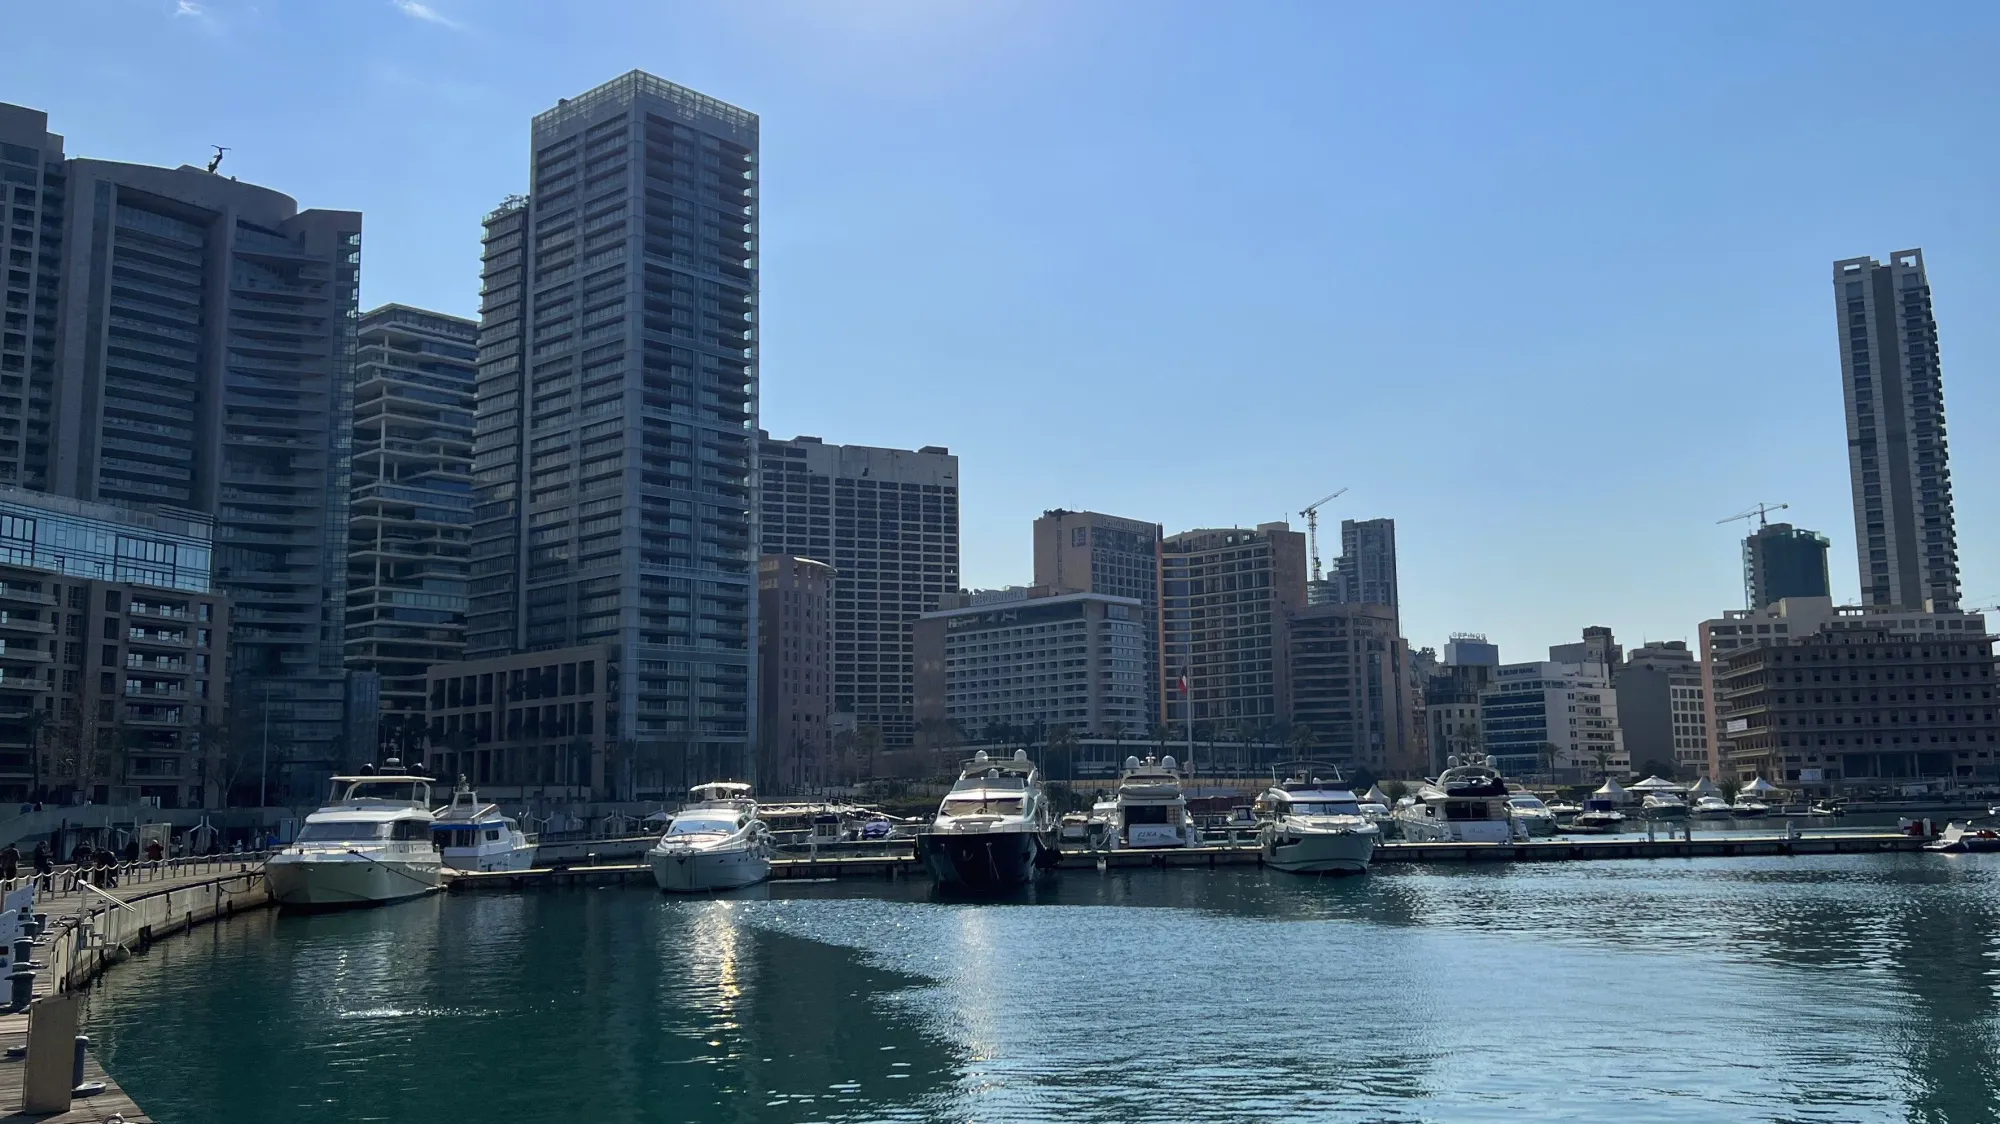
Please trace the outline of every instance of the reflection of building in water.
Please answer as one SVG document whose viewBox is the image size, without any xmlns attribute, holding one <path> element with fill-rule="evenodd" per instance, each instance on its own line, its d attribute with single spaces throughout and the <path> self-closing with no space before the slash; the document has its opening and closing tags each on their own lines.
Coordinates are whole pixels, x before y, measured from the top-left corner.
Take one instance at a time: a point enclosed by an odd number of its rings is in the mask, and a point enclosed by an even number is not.
<svg viewBox="0 0 2000 1124">
<path fill-rule="evenodd" d="M 1896 912 L 1887 973 L 1908 995 L 1909 1016 L 1887 1040 L 1896 1043 L 1901 1057 L 1909 1121 L 1990 1120 L 2000 1099 L 2000 1062 L 1993 1049 L 1992 1029 L 2000 1015 L 2000 967 L 1996 967 L 2000 913 L 1992 907 L 1990 867 L 1983 870 L 1952 856 L 1947 886 L 1922 886 L 1923 893 L 1891 897 Z"/>
</svg>

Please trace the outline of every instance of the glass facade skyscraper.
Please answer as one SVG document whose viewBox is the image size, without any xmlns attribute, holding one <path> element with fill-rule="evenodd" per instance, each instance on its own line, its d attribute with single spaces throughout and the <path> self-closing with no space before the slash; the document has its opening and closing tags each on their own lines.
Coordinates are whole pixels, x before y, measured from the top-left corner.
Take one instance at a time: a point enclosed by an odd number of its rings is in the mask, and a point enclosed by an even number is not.
<svg viewBox="0 0 2000 1124">
<path fill-rule="evenodd" d="M 754 114 L 635 70 L 538 115 L 531 125 L 530 191 L 505 202 L 486 219 L 473 470 L 475 495 L 467 653 L 473 657 L 608 642 L 620 652 L 620 759 L 606 782 L 616 795 L 662 792 L 748 770 L 755 714 L 752 447 L 757 431 L 757 119 Z"/>
</svg>

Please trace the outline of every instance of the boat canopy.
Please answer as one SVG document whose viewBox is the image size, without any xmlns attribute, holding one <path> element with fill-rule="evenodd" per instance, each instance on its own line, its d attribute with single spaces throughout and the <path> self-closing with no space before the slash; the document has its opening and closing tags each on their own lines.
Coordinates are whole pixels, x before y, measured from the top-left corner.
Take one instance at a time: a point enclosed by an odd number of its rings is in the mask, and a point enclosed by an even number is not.
<svg viewBox="0 0 2000 1124">
<path fill-rule="evenodd" d="M 1746 795 L 1762 796 L 1783 791 L 1779 788 L 1765 781 L 1759 776 L 1739 788 L 1739 797 Z"/>
<path fill-rule="evenodd" d="M 1656 775 L 1652 775 L 1641 781 L 1631 785 L 1629 791 L 1636 793 L 1679 793 L 1684 791 L 1684 787 Z"/>
</svg>

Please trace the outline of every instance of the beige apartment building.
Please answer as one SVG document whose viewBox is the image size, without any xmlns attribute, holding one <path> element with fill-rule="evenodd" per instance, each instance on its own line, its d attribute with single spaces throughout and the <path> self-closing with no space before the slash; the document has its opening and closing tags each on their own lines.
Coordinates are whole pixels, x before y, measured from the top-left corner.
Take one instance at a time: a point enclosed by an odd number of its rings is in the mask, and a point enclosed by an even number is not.
<svg viewBox="0 0 2000 1124">
<path fill-rule="evenodd" d="M 618 753 L 618 648 L 605 643 L 434 665 L 427 676 L 428 750 L 425 763 L 435 775 L 450 781 L 462 776 L 489 799 L 628 799 L 636 791 L 664 792 L 667 782 L 662 761 L 635 761 L 636 754 Z"/>
</svg>

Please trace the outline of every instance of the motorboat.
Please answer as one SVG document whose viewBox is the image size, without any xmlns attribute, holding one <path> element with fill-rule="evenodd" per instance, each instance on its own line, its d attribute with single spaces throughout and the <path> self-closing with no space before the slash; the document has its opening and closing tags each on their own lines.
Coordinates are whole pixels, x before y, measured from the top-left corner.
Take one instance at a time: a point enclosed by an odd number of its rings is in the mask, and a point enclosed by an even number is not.
<svg viewBox="0 0 2000 1124">
<path fill-rule="evenodd" d="M 1653 792 L 1644 797 L 1641 804 L 1642 813 L 1650 820 L 1684 819 L 1689 815 L 1689 809 L 1686 803 L 1679 795 L 1668 792 Z"/>
<path fill-rule="evenodd" d="M 1060 820 L 1058 835 L 1060 844 L 1065 845 L 1085 846 L 1089 843 L 1091 822 L 1089 814 L 1074 812 L 1063 815 Z"/>
<path fill-rule="evenodd" d="M 432 839 L 431 779 L 400 772 L 400 764 L 392 758 L 384 764 L 390 773 L 332 777 L 327 803 L 307 817 L 293 842 L 266 862 L 264 872 L 274 901 L 283 908 L 326 909 L 384 904 L 428 894 L 440 887 L 441 857 Z"/>
<path fill-rule="evenodd" d="M 1330 766 L 1294 762 L 1274 768 L 1273 784 L 1259 799 L 1255 807 L 1266 813 L 1259 835 L 1263 863 L 1281 871 L 1310 874 L 1365 872 L 1382 831 L 1365 817 L 1353 792 L 1343 786 L 1338 770 Z"/>
<path fill-rule="evenodd" d="M 1578 812 L 1571 821 L 1570 830 L 1593 833 L 1613 832 L 1622 828 L 1627 818 L 1619 808 L 1617 800 L 1600 792 L 1591 793 L 1584 799 Z"/>
<path fill-rule="evenodd" d="M 1739 796 L 1737 800 L 1732 807 L 1732 815 L 1738 818 L 1755 818 L 1767 816 L 1770 811 L 1769 805 L 1754 799 Z"/>
<path fill-rule="evenodd" d="M 430 828 L 431 837 L 440 853 L 442 864 L 454 870 L 472 872 L 519 871 L 531 868 L 537 849 L 537 837 L 523 833 L 516 820 L 502 814 L 497 805 L 481 802 L 462 776 L 450 804 L 436 813 Z"/>
<path fill-rule="evenodd" d="M 1924 850 L 1938 852 L 1991 852 L 2000 851 L 2000 831 L 1991 826 L 1979 826 L 1954 821 L 1947 824 L 1937 839 L 1923 845 Z"/>
<path fill-rule="evenodd" d="M 1173 756 L 1139 758 L 1135 756 L 1126 758 L 1113 804 L 1109 842 L 1111 849 L 1140 849 L 1186 847 L 1199 843 L 1197 828 L 1189 816 L 1177 764 Z"/>
<path fill-rule="evenodd" d="M 930 830 L 919 836 L 918 851 L 940 885 L 955 889 L 990 891 L 1020 886 L 1030 881 L 1039 867 L 1052 863 L 1056 855 L 1056 826 L 1041 772 L 1021 749 L 1011 758 L 993 758 L 983 749 L 961 765 L 960 775 L 943 800 Z"/>
<path fill-rule="evenodd" d="M 1731 817 L 1733 811 L 1731 805 L 1719 796 L 1705 795 L 1697 798 L 1689 813 L 1696 818 L 1710 819 Z"/>
<path fill-rule="evenodd" d="M 774 847 L 769 830 L 761 818 L 749 784 L 738 782 L 709 782 L 690 789 L 690 801 L 672 816 L 662 836 L 646 854 L 657 885 L 668 892 L 693 893 L 734 889 L 763 882 L 769 878 Z"/>
<path fill-rule="evenodd" d="M 1497 771 L 1480 764 L 1445 769 L 1436 780 L 1423 783 L 1416 794 L 1401 801 L 1393 814 L 1403 839 L 1415 842 L 1506 843 L 1513 839 L 1512 819 L 1506 784 Z"/>
<path fill-rule="evenodd" d="M 1847 813 L 1841 801 L 1829 799 L 1813 802 L 1806 811 L 1809 816 L 1826 817 L 1841 817 Z"/>
<path fill-rule="evenodd" d="M 1580 805 L 1562 801 L 1546 804 L 1548 811 L 1557 818 L 1574 816 L 1583 810 Z"/>
<path fill-rule="evenodd" d="M 1555 812 L 1538 797 L 1530 793 L 1516 792 L 1508 797 L 1511 813 L 1520 834 L 1532 837 L 1553 835 L 1558 828 Z"/>
</svg>

